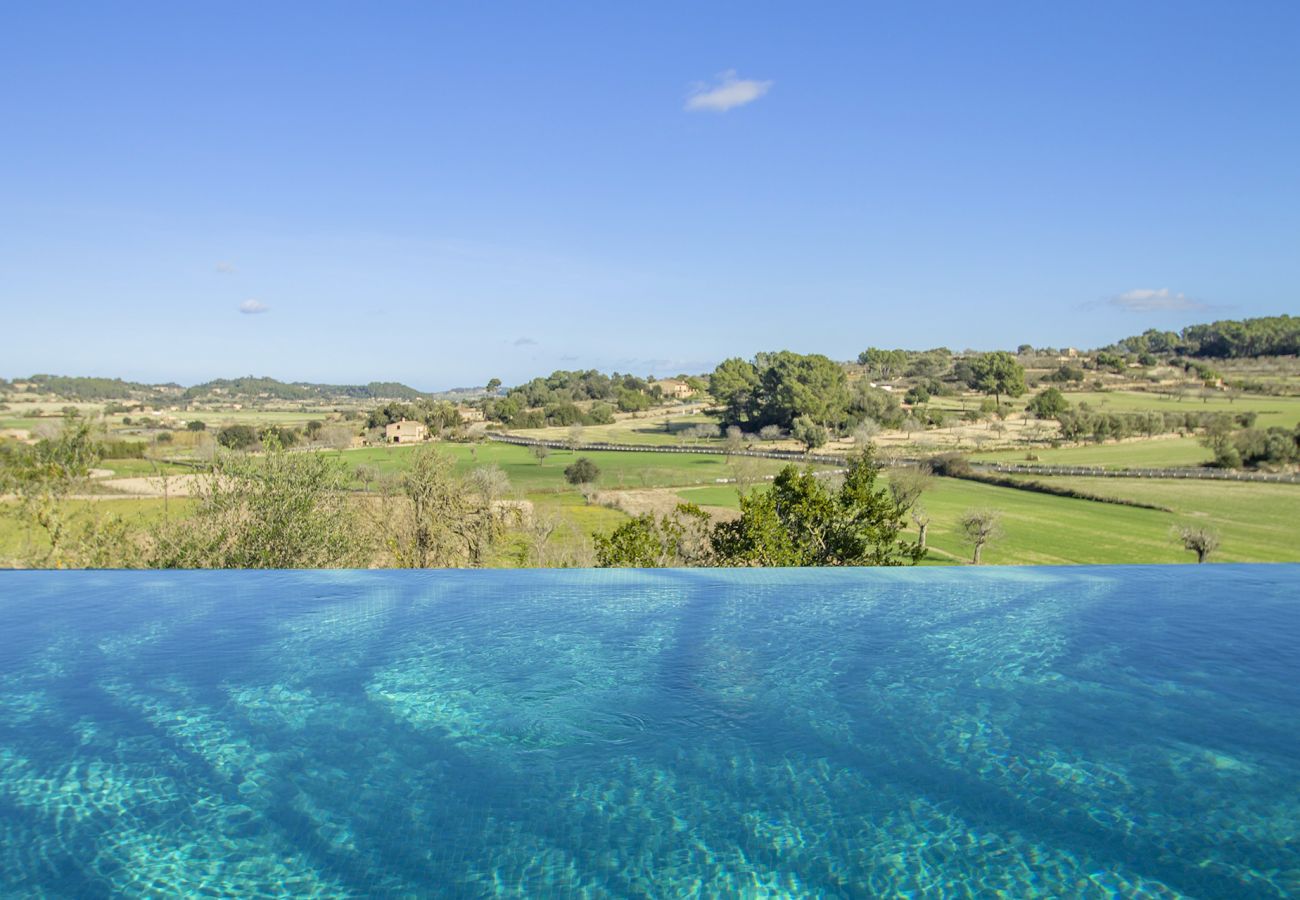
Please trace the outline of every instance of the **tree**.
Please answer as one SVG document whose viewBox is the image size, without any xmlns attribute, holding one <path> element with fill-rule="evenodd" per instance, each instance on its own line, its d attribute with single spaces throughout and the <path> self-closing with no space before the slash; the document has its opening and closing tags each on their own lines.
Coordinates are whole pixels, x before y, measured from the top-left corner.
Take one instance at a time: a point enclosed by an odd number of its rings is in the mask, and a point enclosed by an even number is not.
<svg viewBox="0 0 1300 900">
<path fill-rule="evenodd" d="M 845 418 L 849 400 L 847 381 L 843 368 L 822 354 L 801 355 L 786 350 L 768 356 L 759 380 L 758 417 L 762 424 L 772 423 L 791 428 L 796 418 L 805 417 L 824 427 L 840 425 Z"/>
<path fill-rule="evenodd" d="M 547 445 L 540 443 L 536 443 L 531 446 L 531 451 L 537 460 L 540 466 L 550 453 L 550 449 Z"/>
<path fill-rule="evenodd" d="M 40 528 L 49 544 L 48 555 L 41 562 L 58 568 L 73 563 L 76 555 L 67 545 L 68 514 L 65 499 L 88 478 L 91 469 L 99 459 L 99 448 L 93 440 L 90 424 L 75 413 L 66 416 L 57 435 L 40 439 L 34 446 L 4 444 L 0 461 L 0 494 L 12 493 L 16 496 L 19 515 L 30 524 Z"/>
<path fill-rule="evenodd" d="M 199 432 L 204 431 L 208 428 L 206 422 L 199 420 L 192 420 L 186 423 L 187 430 L 193 432 Z"/>
<path fill-rule="evenodd" d="M 1049 387 L 1031 399 L 1027 405 L 1027 410 L 1038 419 L 1053 419 L 1068 411 L 1070 406 L 1063 393 L 1057 387 Z"/>
<path fill-rule="evenodd" d="M 337 450 L 342 450 L 350 447 L 356 435 L 355 428 L 340 423 L 327 425 L 322 428 L 318 436 L 320 442 L 325 446 Z"/>
<path fill-rule="evenodd" d="M 1231 417 L 1226 414 L 1217 414 L 1207 420 L 1199 443 L 1213 452 L 1215 465 L 1221 468 L 1239 468 L 1242 463 L 1241 455 L 1233 440 L 1234 423 Z"/>
<path fill-rule="evenodd" d="M 369 491 L 371 486 L 379 479 L 380 472 L 376 466 L 367 463 L 363 463 L 356 466 L 353 471 L 353 476 L 355 480 L 362 484 L 364 490 Z"/>
<path fill-rule="evenodd" d="M 753 430 L 769 424 L 789 429 L 797 417 L 806 416 L 822 426 L 839 426 L 846 417 L 849 399 L 846 377 L 842 368 L 827 357 L 816 354 L 803 355 L 787 351 L 759 354 L 752 363 L 733 358 L 725 361 L 716 368 L 710 380 L 710 392 L 723 406 L 721 417 L 724 424 L 738 425 Z"/>
<path fill-rule="evenodd" d="M 854 429 L 852 437 L 855 444 L 860 447 L 871 444 L 872 440 L 880 431 L 880 425 L 874 419 L 868 418 L 863 418 Z"/>
<path fill-rule="evenodd" d="M 458 532 L 471 512 L 468 495 L 454 473 L 455 461 L 428 444 L 416 449 L 398 483 L 405 503 L 397 502 L 390 496 L 386 496 L 384 521 L 386 546 L 398 566 L 420 568 L 457 566 L 466 556 L 464 536 Z"/>
<path fill-rule="evenodd" d="M 723 417 L 725 421 L 740 425 L 750 418 L 756 407 L 755 397 L 759 381 L 757 367 L 741 358 L 730 358 L 719 364 L 711 375 L 709 381 L 709 392 L 724 408 Z"/>
<path fill-rule="evenodd" d="M 570 450 L 576 451 L 581 447 L 584 437 L 584 426 L 579 422 L 574 422 L 569 428 L 566 442 Z"/>
<path fill-rule="evenodd" d="M 923 505 L 918 502 L 911 509 L 910 514 L 913 521 L 916 525 L 918 529 L 918 544 L 922 551 L 927 550 L 927 541 L 928 529 L 931 519 L 930 515 Z"/>
<path fill-rule="evenodd" d="M 265 444 L 273 440 L 282 447 L 292 447 L 297 443 L 298 433 L 294 428 L 278 425 L 272 425 L 264 428 L 258 433 L 258 439 Z"/>
<path fill-rule="evenodd" d="M 825 445 L 829 439 L 829 434 L 826 428 L 817 424 L 807 417 L 800 417 L 793 422 L 792 437 L 804 445 L 807 452 Z"/>
<path fill-rule="evenodd" d="M 710 516 L 694 504 L 679 504 L 672 514 L 666 514 L 657 519 L 650 513 L 640 515 L 621 525 L 609 534 L 594 536 L 597 565 L 601 567 L 626 567 L 647 568 L 707 565 L 710 555 L 708 536 Z"/>
<path fill-rule="evenodd" d="M 727 427 L 725 434 L 724 452 L 729 459 L 734 454 L 742 450 L 744 445 L 744 436 L 742 430 L 737 426 L 733 425 Z"/>
<path fill-rule="evenodd" d="M 859 354 L 858 362 L 865 367 L 881 380 L 887 381 L 899 373 L 907 363 L 907 353 L 902 350 L 887 350 L 871 347 Z"/>
<path fill-rule="evenodd" d="M 581 486 L 594 483 L 600 476 L 600 469 L 593 461 L 586 457 L 579 457 L 576 461 L 564 469 L 565 478 L 570 485 Z"/>
<path fill-rule="evenodd" d="M 980 565 L 983 547 L 1001 535 L 1001 513 L 995 510 L 985 509 L 972 509 L 966 511 L 959 520 L 959 527 L 965 542 L 971 544 L 973 548 L 972 564 Z"/>
<path fill-rule="evenodd" d="M 1219 548 L 1220 544 L 1219 536 L 1215 531 L 1202 527 L 1181 527 L 1178 532 L 1178 537 L 1185 549 L 1195 552 L 1197 556 L 1197 563 L 1204 563 L 1207 558 Z"/>
<path fill-rule="evenodd" d="M 230 450 L 245 450 L 254 446 L 257 442 L 257 432 L 252 426 L 242 424 L 226 425 L 218 432 L 217 439 L 218 444 Z"/>
<path fill-rule="evenodd" d="M 510 484 L 507 474 L 498 466 L 491 464 L 473 469 L 464 481 L 471 495 L 470 512 L 462 516 L 458 531 L 465 540 L 470 564 L 478 568 L 484 564 L 489 550 L 498 542 L 505 532 L 507 524 L 507 511 L 518 513 L 518 508 L 499 503 L 509 492 Z"/>
<path fill-rule="evenodd" d="M 754 491 L 740 498 L 741 516 L 714 526 L 710 540 L 714 560 L 721 566 L 817 566 L 914 564 L 925 554 L 919 545 L 900 540 L 903 512 L 885 489 L 875 486 L 879 468 L 869 448 L 850 458 L 842 486 L 834 489 L 812 473 L 789 465 L 780 471 L 768 492 Z"/>
<path fill-rule="evenodd" d="M 888 481 L 890 494 L 900 509 L 909 510 L 918 502 L 921 495 L 933 485 L 934 477 L 933 473 L 928 467 L 908 466 L 891 470 Z"/>
<path fill-rule="evenodd" d="M 983 354 L 971 361 L 970 369 L 969 386 L 986 394 L 994 395 L 997 406 L 1001 406 L 1000 395 L 1005 394 L 1011 397 L 1018 397 L 1025 393 L 1024 369 L 1012 354 L 1005 351 L 996 351 Z"/>
<path fill-rule="evenodd" d="M 490 394 L 496 394 L 502 385 L 501 379 L 494 377 L 489 380 L 485 386 L 485 391 Z"/>
<path fill-rule="evenodd" d="M 144 562 L 151 568 L 331 568 L 358 565 L 366 558 L 366 544 L 355 513 L 346 499 L 346 472 L 338 459 L 314 453 L 288 453 L 272 439 L 261 457 L 228 452 L 217 455 L 210 477 L 196 479 L 195 508 L 185 520 L 168 522 L 155 529 Z"/>
</svg>

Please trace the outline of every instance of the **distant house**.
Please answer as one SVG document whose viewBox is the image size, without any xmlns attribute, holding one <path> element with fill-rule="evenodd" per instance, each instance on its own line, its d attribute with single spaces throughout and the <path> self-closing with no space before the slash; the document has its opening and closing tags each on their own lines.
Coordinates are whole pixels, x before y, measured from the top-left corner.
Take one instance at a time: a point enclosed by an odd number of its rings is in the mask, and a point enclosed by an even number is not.
<svg viewBox="0 0 1300 900">
<path fill-rule="evenodd" d="M 415 443 L 427 440 L 428 436 L 428 428 L 421 422 L 404 419 L 397 422 L 388 424 L 385 429 L 385 439 L 387 443 Z"/>
<path fill-rule="evenodd" d="M 654 382 L 660 389 L 664 397 L 676 399 L 687 399 L 695 394 L 696 390 L 683 380 L 677 379 L 665 379 Z"/>
<path fill-rule="evenodd" d="M 465 405 L 457 406 L 457 411 L 464 422 L 479 422 L 484 421 L 484 414 L 481 408 Z"/>
</svg>

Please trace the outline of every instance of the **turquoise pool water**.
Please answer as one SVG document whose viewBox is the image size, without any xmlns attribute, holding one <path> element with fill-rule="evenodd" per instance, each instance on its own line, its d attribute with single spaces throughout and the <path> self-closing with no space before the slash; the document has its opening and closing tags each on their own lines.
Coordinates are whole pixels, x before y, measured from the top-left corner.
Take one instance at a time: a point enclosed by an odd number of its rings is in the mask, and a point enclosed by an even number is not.
<svg viewBox="0 0 1300 900">
<path fill-rule="evenodd" d="M 448 896 L 616 897 L 747 896 L 1279 897 L 1300 894 L 1300 566 L 1227 566 L 1119 568 L 596 572 L 0 573 L 0 896 L 214 895 L 323 897 Z"/>
</svg>

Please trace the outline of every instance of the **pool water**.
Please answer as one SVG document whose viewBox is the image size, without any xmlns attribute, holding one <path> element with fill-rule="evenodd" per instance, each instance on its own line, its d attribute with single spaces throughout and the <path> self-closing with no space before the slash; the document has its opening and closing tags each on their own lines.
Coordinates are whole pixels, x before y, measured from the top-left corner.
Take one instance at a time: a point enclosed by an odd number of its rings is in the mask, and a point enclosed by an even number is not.
<svg viewBox="0 0 1300 900">
<path fill-rule="evenodd" d="M 1057 569 L 644 571 L 0 573 L 0 896 L 589 897 L 885 896 L 982 897 L 1286 897 L 1300 890 L 1300 566 L 1210 566 Z"/>
</svg>

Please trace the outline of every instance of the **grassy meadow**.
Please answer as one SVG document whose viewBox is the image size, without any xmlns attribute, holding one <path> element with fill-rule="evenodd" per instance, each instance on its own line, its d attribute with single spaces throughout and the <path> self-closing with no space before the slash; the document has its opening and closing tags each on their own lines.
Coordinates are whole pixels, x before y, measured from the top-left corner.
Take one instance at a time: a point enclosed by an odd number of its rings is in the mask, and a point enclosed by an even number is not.
<svg viewBox="0 0 1300 900">
<path fill-rule="evenodd" d="M 601 490 L 670 487 L 682 485 L 714 484 L 735 474 L 725 456 L 705 454 L 669 454 L 649 452 L 589 451 L 576 452 L 566 449 L 552 449 L 540 463 L 530 448 L 501 443 L 488 442 L 479 444 L 442 443 L 439 450 L 455 458 L 459 471 L 467 471 L 476 466 L 497 465 L 506 473 L 515 489 L 525 493 L 574 491 L 562 472 L 580 456 L 590 458 L 601 470 L 596 487 Z M 406 466 L 414 446 L 387 446 L 337 452 L 332 454 L 341 457 L 346 465 L 354 470 L 363 465 L 372 467 L 382 475 L 395 474 Z M 774 460 L 751 460 L 758 475 L 775 474 L 783 464 Z"/>
<path fill-rule="evenodd" d="M 949 478 L 938 478 L 920 501 L 932 517 L 928 538 L 932 561 L 968 561 L 971 552 L 961 539 L 957 523 L 964 512 L 974 507 L 1000 510 L 1004 535 L 984 549 L 984 563 L 1026 565 L 1188 563 L 1195 557 L 1175 540 L 1174 530 L 1181 525 L 1208 526 L 1219 532 L 1223 543 L 1212 559 L 1219 562 L 1265 562 L 1300 561 L 1300 541 L 1296 541 L 1296 523 L 1300 518 L 1300 485 L 1173 480 L 1074 478 L 1052 478 L 1049 483 L 1101 496 L 1137 501 L 1172 509 L 1173 513 L 1055 496 Z M 715 486 L 677 490 L 679 499 L 703 505 L 737 508 L 735 486 Z"/>
<path fill-rule="evenodd" d="M 1293 428 L 1300 422 L 1300 397 L 1279 397 L 1250 394 L 1234 394 L 1222 391 L 1190 392 L 1182 396 L 1142 391 L 1111 390 L 1067 392 L 1066 397 L 1073 407 L 1085 402 L 1094 410 L 1116 412 L 1150 411 L 1184 413 L 1193 412 L 1219 412 L 1231 414 L 1253 411 L 1258 414 L 1257 427 L 1279 426 Z"/>
<path fill-rule="evenodd" d="M 1023 463 L 1030 454 L 1037 458 L 1031 462 L 1044 465 L 1061 465 L 1094 466 L 1109 468 L 1131 468 L 1156 467 L 1163 468 L 1200 466 L 1213 460 L 1212 452 L 1200 444 L 1197 438 L 1170 435 L 1100 444 L 1092 444 L 1055 448 L 1011 449 L 972 454 L 970 459 L 991 462 Z"/>
</svg>

